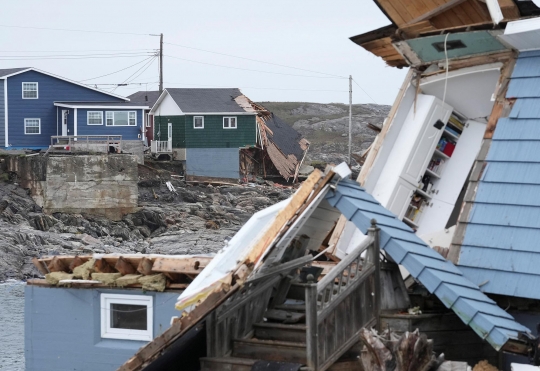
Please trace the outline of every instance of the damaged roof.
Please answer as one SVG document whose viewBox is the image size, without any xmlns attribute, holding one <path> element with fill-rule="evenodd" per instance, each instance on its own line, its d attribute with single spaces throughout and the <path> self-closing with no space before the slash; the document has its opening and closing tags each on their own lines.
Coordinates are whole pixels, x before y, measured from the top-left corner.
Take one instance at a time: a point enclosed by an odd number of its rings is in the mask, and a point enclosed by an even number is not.
<svg viewBox="0 0 540 371">
<path fill-rule="evenodd" d="M 377 225 L 380 229 L 380 246 L 394 261 L 407 269 L 413 277 L 422 283 L 430 292 L 435 294 L 445 305 L 456 313 L 464 323 L 471 327 L 478 335 L 490 343 L 496 350 L 500 350 L 510 340 L 517 340 L 524 334 L 528 334 L 530 330 L 515 321 L 513 317 L 501 308 L 491 299 L 486 296 L 475 283 L 469 281 L 459 269 L 431 248 L 424 242 L 404 223 L 399 220 L 370 195 L 356 182 L 345 179 L 340 181 L 334 191 L 329 191 L 326 198 L 331 205 L 335 207 L 363 233 L 366 234 L 371 225 L 371 219 L 377 219 Z"/>
<path fill-rule="evenodd" d="M 268 134 L 269 139 L 273 141 L 286 156 L 293 155 L 300 159 L 303 157 L 305 151 L 299 143 L 302 138 L 302 134 L 301 134 L 277 116 L 271 113 L 270 117 L 265 121 L 266 126 L 273 132 Z"/>
<path fill-rule="evenodd" d="M 473 183 L 469 188 L 476 188 L 476 195 L 474 199 L 468 198 L 464 210 L 471 210 L 463 213 L 459 222 L 464 229 L 462 243 L 452 245 L 460 269 L 469 279 L 477 284 L 482 284 L 482 290 L 488 293 L 536 299 L 540 299 L 540 275 L 538 269 L 540 265 L 540 252 L 537 245 L 540 237 L 540 145 L 540 50 L 520 53 L 513 72 L 507 93 L 507 98 L 517 99 L 508 117 L 499 119 L 494 132 L 482 173 L 477 184 Z"/>
<path fill-rule="evenodd" d="M 247 111 L 239 105 L 234 99 L 242 95 L 241 91 L 237 88 L 169 88 L 165 89 L 184 113 L 244 113 Z"/>
</svg>

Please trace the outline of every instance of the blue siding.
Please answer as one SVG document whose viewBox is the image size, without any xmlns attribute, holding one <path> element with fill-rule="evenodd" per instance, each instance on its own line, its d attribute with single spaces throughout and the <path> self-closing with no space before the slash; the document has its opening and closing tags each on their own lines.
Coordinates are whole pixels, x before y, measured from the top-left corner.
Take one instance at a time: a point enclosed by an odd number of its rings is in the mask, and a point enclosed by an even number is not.
<svg viewBox="0 0 540 371">
<path fill-rule="evenodd" d="M 57 134 L 57 111 L 54 105 L 55 101 L 113 101 L 124 102 L 121 99 L 62 80 L 34 71 L 29 71 L 8 78 L 8 102 L 9 144 L 14 147 L 47 147 L 50 143 L 50 136 Z M 41 118 L 41 135 L 24 135 L 24 118 Z M 22 99 L 22 82 L 38 82 L 39 99 Z"/>
<path fill-rule="evenodd" d="M 77 135 L 122 135 L 122 140 L 134 140 L 141 139 L 137 136 L 141 133 L 141 127 L 143 123 L 142 109 L 122 109 L 112 108 L 107 110 L 95 109 L 77 109 Z M 105 112 L 108 111 L 137 111 L 137 126 L 105 126 Z M 103 111 L 103 125 L 87 125 L 87 111 Z"/>
<path fill-rule="evenodd" d="M 93 371 L 115 370 L 131 357 L 146 342 L 110 339 L 100 339 L 100 293 L 111 293 L 153 296 L 154 314 L 154 338 L 164 332 L 170 325 L 171 317 L 180 315 L 174 306 L 178 293 L 168 292 L 143 292 L 138 290 L 89 289 L 45 288 L 28 285 L 25 290 L 25 355 L 27 371 L 72 371 L 76 370 Z"/>
<path fill-rule="evenodd" d="M 240 175 L 239 162 L 239 148 L 186 148 L 186 171 L 187 175 L 209 177 L 239 179 Z"/>
<path fill-rule="evenodd" d="M 383 207 L 357 183 L 350 180 L 341 180 L 334 191 L 329 191 L 327 199 L 330 204 L 338 209 L 363 233 L 367 233 L 371 219 L 375 218 L 380 229 L 380 238 L 381 248 L 397 263 L 402 265 L 432 293 L 436 295 L 446 306 L 452 310 L 481 337 L 486 339 L 496 350 L 500 350 L 503 345 L 510 339 L 518 339 L 520 333 L 526 333 L 530 331 L 515 321 L 512 316 L 496 305 L 496 303 L 481 292 L 479 287 L 468 279 L 464 275 L 459 269 L 432 249 L 424 242 L 407 226 L 392 215 Z"/>
<path fill-rule="evenodd" d="M 540 299 L 540 250 L 537 245 L 540 238 L 540 57 L 539 50 L 520 54 L 513 73 L 507 94 L 508 99 L 518 97 L 508 118 L 499 118 L 487 157 L 484 171 L 478 184 L 475 198 L 467 220 L 462 220 L 466 226 L 458 260 L 459 267 L 469 279 L 482 286 L 483 292 L 536 299 Z"/>
<path fill-rule="evenodd" d="M 0 147 L 4 147 L 5 145 L 5 110 L 4 106 L 5 102 L 4 87 L 4 80 L 0 80 Z"/>
</svg>

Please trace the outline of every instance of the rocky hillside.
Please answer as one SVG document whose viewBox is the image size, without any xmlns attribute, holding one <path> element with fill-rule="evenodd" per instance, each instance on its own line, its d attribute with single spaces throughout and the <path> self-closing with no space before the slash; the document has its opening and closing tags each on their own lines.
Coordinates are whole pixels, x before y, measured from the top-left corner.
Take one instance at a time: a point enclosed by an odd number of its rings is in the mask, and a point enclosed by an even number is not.
<svg viewBox="0 0 540 371">
<path fill-rule="evenodd" d="M 305 136 L 311 143 L 306 163 L 314 162 L 333 163 L 339 163 L 347 160 L 348 148 L 349 106 L 344 104 L 328 104 L 293 102 L 259 102 L 266 108 L 271 111 Z M 352 111 L 352 132 L 353 136 L 352 147 L 353 153 L 359 153 L 368 148 L 378 133 L 366 125 L 370 124 L 380 127 L 388 114 L 390 106 L 370 104 L 354 104 Z"/>
</svg>

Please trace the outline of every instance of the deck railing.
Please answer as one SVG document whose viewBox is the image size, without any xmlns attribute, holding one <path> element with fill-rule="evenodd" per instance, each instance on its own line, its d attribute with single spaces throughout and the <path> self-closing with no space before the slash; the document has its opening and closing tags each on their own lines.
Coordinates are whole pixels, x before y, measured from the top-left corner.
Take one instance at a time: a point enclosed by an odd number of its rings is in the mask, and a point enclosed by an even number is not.
<svg viewBox="0 0 540 371">
<path fill-rule="evenodd" d="M 51 142 L 50 149 L 63 149 L 68 151 L 79 150 L 83 150 L 100 152 L 111 153 L 111 147 L 114 148 L 114 152 L 121 153 L 122 149 L 122 135 L 84 135 L 82 136 L 51 136 Z"/>
<path fill-rule="evenodd" d="M 156 153 L 154 154 L 163 153 L 172 153 L 172 141 L 156 141 L 152 140 L 151 143 L 151 153 Z"/>
<path fill-rule="evenodd" d="M 380 303 L 379 248 L 379 230 L 373 222 L 366 240 L 350 254 L 338 264 L 322 279 L 317 283 L 312 282 L 307 284 L 305 290 L 307 337 L 307 362 L 311 371 L 323 371 L 327 369 L 354 344 L 359 341 L 359 332 L 364 327 L 371 327 L 379 322 Z"/>
</svg>

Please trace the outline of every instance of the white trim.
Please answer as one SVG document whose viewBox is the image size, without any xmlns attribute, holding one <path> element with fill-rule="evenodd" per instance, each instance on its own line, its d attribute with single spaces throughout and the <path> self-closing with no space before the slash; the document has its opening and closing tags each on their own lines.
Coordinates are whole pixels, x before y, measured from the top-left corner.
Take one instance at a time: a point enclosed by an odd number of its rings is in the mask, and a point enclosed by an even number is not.
<svg viewBox="0 0 540 371">
<path fill-rule="evenodd" d="M 4 132 L 5 136 L 5 148 L 9 147 L 8 131 L 8 96 L 7 79 L 4 79 L 4 116 L 5 124 L 4 122 L 5 128 Z"/>
<path fill-rule="evenodd" d="M 21 82 L 22 95 L 22 99 L 39 99 L 39 83 L 37 82 Z M 25 91 L 24 88 L 24 84 L 35 84 L 36 86 L 36 97 L 31 97 L 31 98 L 23 96 Z"/>
<path fill-rule="evenodd" d="M 167 90 L 165 88 L 164 90 L 158 98 L 154 104 L 150 109 L 150 113 L 154 113 L 155 111 L 159 106 L 159 105 L 164 98 L 165 96 L 169 94 Z"/>
<path fill-rule="evenodd" d="M 149 118 L 150 114 L 148 113 L 144 113 L 146 119 L 145 126 L 146 128 L 150 128 L 151 127 Z"/>
<path fill-rule="evenodd" d="M 126 340 L 149 341 L 153 339 L 153 296 L 135 295 L 109 294 L 102 293 L 100 296 L 101 318 L 101 338 L 121 339 Z M 111 321 L 110 308 L 111 304 L 125 304 L 147 306 L 147 330 L 136 330 L 116 328 L 111 327 Z"/>
<path fill-rule="evenodd" d="M 27 69 L 23 70 L 7 75 L 2 76 L 3 79 L 17 75 L 23 73 L 30 71 L 33 71 L 41 73 L 61 80 L 66 81 L 79 86 L 84 87 L 91 90 L 97 91 L 104 94 L 115 97 L 120 98 L 126 101 L 130 101 L 130 99 L 122 96 L 104 91 L 75 81 L 46 72 L 32 67 Z"/>
<path fill-rule="evenodd" d="M 61 116 L 62 114 L 61 121 L 61 130 L 62 136 L 67 136 L 68 134 L 68 126 L 67 117 L 64 116 L 70 115 L 69 114 L 69 110 L 61 110 Z M 66 130 L 64 134 L 64 119 L 66 119 L 66 124 L 65 126 Z"/>
<path fill-rule="evenodd" d="M 486 72 L 496 70 L 500 70 L 503 63 L 497 62 L 488 64 L 464 68 L 448 72 L 448 79 L 465 75 Z M 436 75 L 425 77 L 420 80 L 420 86 L 427 84 L 432 83 L 443 80 L 447 78 L 444 72 Z"/>
<path fill-rule="evenodd" d="M 54 106 L 69 108 L 76 109 L 74 108 L 87 109 L 105 109 L 103 110 L 112 109 L 148 109 L 148 106 L 123 106 L 121 101 L 118 106 L 114 105 L 103 106 L 95 105 L 75 105 L 60 103 L 54 103 Z"/>
<path fill-rule="evenodd" d="M 94 126 L 100 126 L 104 125 L 103 115 L 103 111 L 87 111 L 87 125 Z M 91 124 L 89 123 L 90 117 L 90 113 L 98 113 L 100 114 L 101 122 L 100 124 Z"/>
<path fill-rule="evenodd" d="M 204 129 L 204 116 L 194 116 L 193 119 L 193 129 Z M 202 117 L 202 127 L 196 127 L 195 124 L 195 119 L 200 117 L 201 119 Z"/>
<path fill-rule="evenodd" d="M 40 135 L 41 133 L 41 119 L 39 118 L 24 118 L 24 134 L 27 135 Z M 38 132 L 36 133 L 27 133 L 26 131 L 27 127 L 26 124 L 27 120 L 37 120 L 38 122 Z"/>
<path fill-rule="evenodd" d="M 105 126 L 108 127 L 137 127 L 137 111 L 131 110 L 132 111 L 124 110 L 120 111 L 116 110 L 117 111 L 106 111 L 105 114 Z M 114 113 L 116 112 L 127 113 L 128 115 L 128 125 L 114 125 L 115 120 Z M 108 113 L 112 113 L 113 124 L 112 125 L 108 125 L 107 120 L 107 115 Z M 129 115 L 131 114 L 129 113 L 135 113 L 135 123 L 132 125 L 129 124 L 130 119 Z"/>
<path fill-rule="evenodd" d="M 77 114 L 78 116 L 77 108 L 75 108 L 74 111 L 74 131 L 73 135 L 76 136 L 78 135 L 78 125 Z M 77 140 L 77 138 L 73 139 L 76 140 Z"/>
<path fill-rule="evenodd" d="M 238 125 L 238 121 L 236 116 L 224 116 L 223 119 L 223 129 L 237 129 Z M 225 126 L 225 119 L 229 119 L 228 127 Z M 233 119 L 234 117 L 234 127 L 231 126 L 231 119 Z"/>
</svg>

